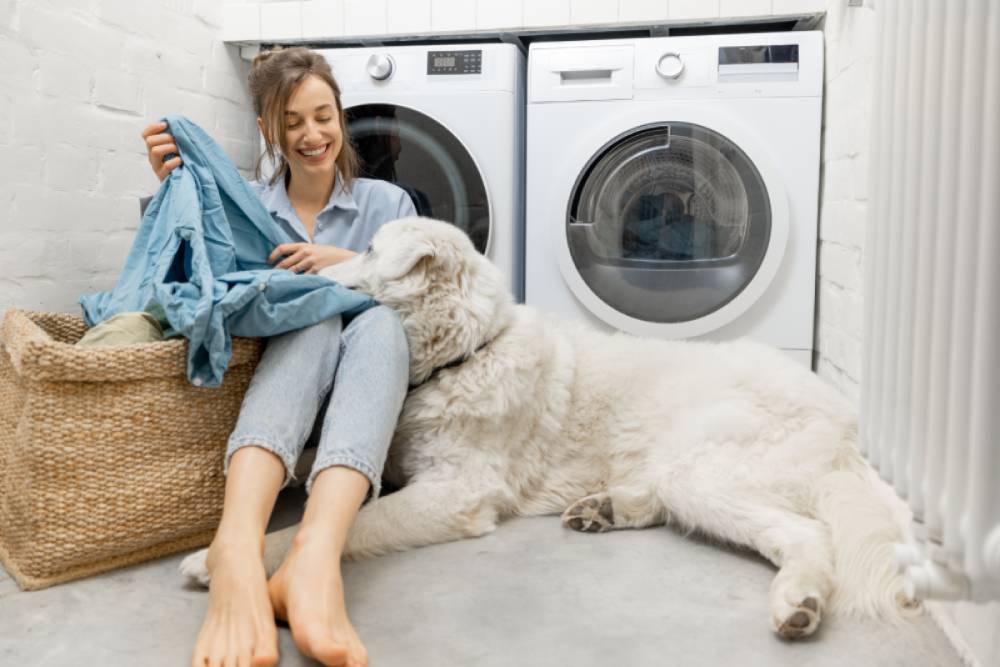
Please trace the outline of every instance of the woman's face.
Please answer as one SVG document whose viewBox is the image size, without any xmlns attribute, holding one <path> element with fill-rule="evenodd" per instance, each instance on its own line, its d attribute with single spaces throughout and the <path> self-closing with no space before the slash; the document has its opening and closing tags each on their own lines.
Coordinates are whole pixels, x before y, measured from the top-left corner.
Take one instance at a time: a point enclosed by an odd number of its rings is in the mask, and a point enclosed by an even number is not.
<svg viewBox="0 0 1000 667">
<path fill-rule="evenodd" d="M 293 177 L 298 174 L 313 176 L 328 175 L 332 178 L 335 168 L 334 162 L 339 154 L 343 144 L 343 138 L 337 106 L 333 91 L 320 77 L 308 76 L 302 81 L 289 98 L 285 111 L 286 133 L 286 157 Z"/>
</svg>

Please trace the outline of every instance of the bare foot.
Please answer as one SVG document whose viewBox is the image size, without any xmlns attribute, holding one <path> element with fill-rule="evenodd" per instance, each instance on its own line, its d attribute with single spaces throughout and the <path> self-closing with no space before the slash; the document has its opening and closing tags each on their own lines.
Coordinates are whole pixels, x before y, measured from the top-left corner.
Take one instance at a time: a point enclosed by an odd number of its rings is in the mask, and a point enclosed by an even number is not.
<svg viewBox="0 0 1000 667">
<path fill-rule="evenodd" d="M 207 564 L 211 575 L 208 610 L 193 653 L 192 667 L 218 667 L 233 665 L 249 665 L 253 667 L 272 667 L 278 663 L 277 631 L 268 594 L 266 576 L 262 562 L 260 546 L 251 542 L 241 545 L 228 544 L 224 545 L 213 543 L 208 552 Z"/>
<path fill-rule="evenodd" d="M 297 540 L 281 566 L 271 577 L 268 588 L 275 615 L 289 623 L 294 639 L 301 652 L 327 666 L 366 667 L 368 663 L 367 652 L 350 622 L 345 607 L 339 554 L 327 544 Z"/>
</svg>

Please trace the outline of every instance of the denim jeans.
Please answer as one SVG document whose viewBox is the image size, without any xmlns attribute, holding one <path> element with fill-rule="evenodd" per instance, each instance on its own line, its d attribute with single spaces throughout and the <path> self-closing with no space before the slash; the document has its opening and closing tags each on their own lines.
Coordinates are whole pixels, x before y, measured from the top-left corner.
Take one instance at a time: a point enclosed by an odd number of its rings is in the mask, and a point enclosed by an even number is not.
<svg viewBox="0 0 1000 667">
<path fill-rule="evenodd" d="M 270 338 L 244 398 L 237 424 L 230 438 L 225 459 L 226 475 L 233 452 L 244 446 L 259 446 L 276 454 L 284 464 L 286 472 L 283 486 L 293 479 L 295 464 L 315 426 L 319 436 L 317 455 L 305 487 L 308 493 L 317 474 L 330 466 L 344 466 L 359 471 L 371 481 L 371 498 L 377 497 L 381 487 L 381 473 L 408 385 L 409 350 L 397 313 L 383 305 L 366 310 L 343 325 L 339 316 L 305 328 Z"/>
</svg>

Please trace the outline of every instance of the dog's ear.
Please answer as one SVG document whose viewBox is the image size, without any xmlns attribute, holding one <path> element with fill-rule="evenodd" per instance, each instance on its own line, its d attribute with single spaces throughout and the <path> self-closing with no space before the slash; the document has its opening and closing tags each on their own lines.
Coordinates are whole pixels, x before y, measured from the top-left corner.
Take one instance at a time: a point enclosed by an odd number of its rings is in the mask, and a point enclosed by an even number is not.
<svg viewBox="0 0 1000 667">
<path fill-rule="evenodd" d="M 414 239 L 401 240 L 401 242 L 394 243 L 383 256 L 379 258 L 379 272 L 385 280 L 396 280 L 410 273 L 422 262 L 427 265 L 435 256 L 435 250 L 434 245 L 426 241 Z"/>
</svg>

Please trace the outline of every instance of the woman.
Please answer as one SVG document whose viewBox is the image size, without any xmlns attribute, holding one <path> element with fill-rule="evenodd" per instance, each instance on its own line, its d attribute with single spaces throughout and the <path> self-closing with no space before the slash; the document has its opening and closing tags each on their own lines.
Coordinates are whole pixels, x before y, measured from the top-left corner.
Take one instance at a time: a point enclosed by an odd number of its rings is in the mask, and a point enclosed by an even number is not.
<svg viewBox="0 0 1000 667">
<path fill-rule="evenodd" d="M 344 323 L 339 317 L 270 340 L 248 390 L 225 456 L 226 482 L 223 516 L 209 550 L 208 565 L 212 574 L 208 611 L 191 660 L 196 667 L 274 665 L 278 662 L 275 616 L 288 622 L 299 650 L 326 665 L 367 665 L 366 651 L 350 623 L 345 608 L 339 563 L 349 527 L 367 494 L 378 496 L 380 473 L 407 387 L 408 353 L 400 322 L 392 311 L 379 305 Z M 276 246 L 269 260 L 279 268 L 312 273 L 363 251 L 380 224 L 415 213 L 411 201 L 402 189 L 383 181 L 357 178 L 357 159 L 348 139 L 339 88 L 325 59 L 304 47 L 265 52 L 255 58 L 249 77 L 250 91 L 268 157 L 279 166 L 269 182 L 254 184 L 275 222 L 300 241 Z M 262 561 L 264 532 L 279 490 L 288 482 L 314 424 L 320 431 L 317 456 L 305 488 L 310 494 L 295 542 L 282 566 L 267 581 Z M 181 163 L 181 158 L 162 159 L 177 150 L 164 122 L 144 129 L 150 163 L 161 181 Z"/>
</svg>

